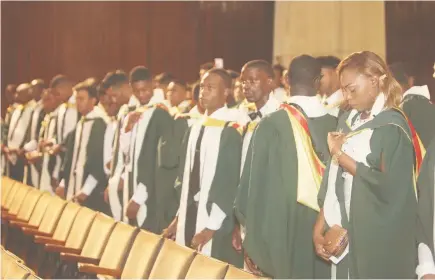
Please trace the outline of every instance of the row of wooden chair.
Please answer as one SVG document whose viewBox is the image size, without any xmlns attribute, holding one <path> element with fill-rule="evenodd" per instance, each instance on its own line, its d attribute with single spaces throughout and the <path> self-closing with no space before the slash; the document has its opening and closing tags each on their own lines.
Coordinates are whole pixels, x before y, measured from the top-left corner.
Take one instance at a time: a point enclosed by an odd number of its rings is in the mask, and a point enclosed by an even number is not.
<svg viewBox="0 0 435 280">
<path fill-rule="evenodd" d="M 251 279 L 255 276 L 225 263 L 202 255 L 189 248 L 181 246 L 172 241 L 121 222 L 117 222 L 110 217 L 72 202 L 68 202 L 50 194 L 25 185 L 3 176 L 1 189 L 2 225 L 2 243 L 6 249 L 17 255 L 16 262 L 19 267 L 28 267 L 28 277 L 35 274 L 43 278 L 89 278 L 110 279 L 115 278 L 128 279 Z"/>
</svg>

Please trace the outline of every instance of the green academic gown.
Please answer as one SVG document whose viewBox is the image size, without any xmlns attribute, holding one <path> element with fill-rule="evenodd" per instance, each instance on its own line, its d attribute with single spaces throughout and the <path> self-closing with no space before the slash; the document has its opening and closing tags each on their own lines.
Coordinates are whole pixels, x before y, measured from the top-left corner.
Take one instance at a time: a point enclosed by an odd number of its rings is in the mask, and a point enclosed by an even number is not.
<svg viewBox="0 0 435 280">
<path fill-rule="evenodd" d="M 182 142 L 188 130 L 188 124 L 187 119 L 184 118 L 174 119 L 172 126 L 172 131 L 168 130 L 162 136 L 159 140 L 158 147 L 158 156 L 156 172 L 156 184 L 158 191 L 156 194 L 156 200 L 163 202 L 156 205 L 161 210 L 157 210 L 157 225 L 156 232 L 161 233 L 173 220 L 176 214 L 179 204 L 180 197 L 178 191 L 174 186 L 179 170 L 181 164 Z"/>
<path fill-rule="evenodd" d="M 435 137 L 429 146 L 418 177 L 418 191 L 419 195 L 418 206 L 418 244 L 424 244 L 429 248 L 431 260 L 433 263 L 435 259 L 434 240 L 434 210 L 435 212 L 434 204 L 435 172 Z M 420 266 L 423 260 L 419 260 Z"/>
<path fill-rule="evenodd" d="M 133 182 L 133 172 L 129 172 L 129 196 L 132 196 L 134 192 L 134 182 L 137 185 L 142 184 L 146 187 L 148 197 L 145 203 L 147 210 L 145 219 L 140 227 L 149 231 L 160 234 L 162 230 L 166 227 L 171 216 L 174 217 L 176 210 L 170 203 L 173 199 L 165 181 L 165 177 L 167 172 L 171 175 L 171 171 L 159 166 L 158 153 L 158 145 L 161 138 L 167 134 L 171 135 L 173 119 L 166 110 L 156 107 L 151 116 L 143 138 L 137 162 L 133 168 L 137 173 L 137 181 Z M 132 141 L 131 145 L 136 145 L 136 141 Z M 164 200 L 169 197 L 169 201 Z M 139 138 L 136 135 L 136 140 Z M 136 221 L 129 221 L 134 223 Z"/>
<path fill-rule="evenodd" d="M 245 227 L 246 233 L 243 246 L 247 254 L 259 268 L 268 276 L 275 278 L 329 278 L 329 265 L 316 256 L 312 239 L 312 232 L 318 212 L 297 202 L 298 166 L 296 159 L 297 152 L 292 126 L 285 110 L 279 110 L 261 120 L 251 140 L 235 204 L 235 214 L 241 225 Z M 329 154 L 326 141 L 327 133 L 334 130 L 337 122 L 336 118 L 330 115 L 325 115 L 321 117 L 307 119 L 315 150 L 321 160 L 326 162 L 329 158 Z"/>
<path fill-rule="evenodd" d="M 206 204 L 207 216 L 211 214 L 212 205 L 215 204 L 224 212 L 226 216 L 221 226 L 215 233 L 212 239 L 211 251 L 206 253 L 201 252 L 212 257 L 231 264 L 239 268 L 243 268 L 243 255 L 234 250 L 232 246 L 232 233 L 234 228 L 235 218 L 233 214 L 233 205 L 240 177 L 240 162 L 242 146 L 242 140 L 241 135 L 234 127 L 228 126 L 230 122 L 227 122 L 220 135 L 220 141 L 218 149 L 218 154 L 215 172 L 211 184 Z M 183 188 L 189 189 L 188 185 L 183 186 L 187 154 L 189 151 L 188 146 L 191 130 L 190 128 L 185 135 L 182 145 L 182 151 L 180 160 L 179 175 L 176 182 L 176 189 L 183 200 Z M 184 233 L 180 235 L 180 231 L 184 231 L 184 228 L 177 227 L 177 243 L 187 246 L 184 239 Z M 192 197 L 188 196 L 185 202 L 180 201 L 180 207 L 187 207 L 194 202 Z M 206 148 L 204 140 L 201 149 Z M 201 162 L 201 165 L 207 164 L 207 162 Z M 179 215 L 182 211 L 180 208 Z"/>
<path fill-rule="evenodd" d="M 99 117 L 91 120 L 93 122 L 86 147 L 80 147 L 86 149 L 86 157 L 83 169 L 84 170 L 81 185 L 85 183 L 86 178 L 90 175 L 96 179 L 97 184 L 89 196 L 84 202 L 83 205 L 90 208 L 104 213 L 109 214 L 108 206 L 104 200 L 104 192 L 107 185 L 107 177 L 104 168 L 104 135 L 106 128 L 106 124 L 103 118 Z M 62 172 L 65 183 L 65 194 L 68 193 L 68 188 L 73 187 L 68 184 L 70 177 L 75 146 L 75 137 L 80 137 L 74 131 L 66 138 L 67 151 L 65 156 L 63 172 Z"/>
<path fill-rule="evenodd" d="M 433 122 L 435 119 L 435 105 L 430 103 L 430 100 L 423 96 L 417 95 L 411 93 L 404 98 L 403 105 L 403 110 L 414 126 L 425 148 L 427 148 L 435 136 L 435 126 Z"/>
<path fill-rule="evenodd" d="M 370 151 L 366 157 L 367 165 L 358 161 L 356 174 L 353 178 L 349 216 L 348 218 L 345 210 L 343 169 L 339 166 L 335 183 L 329 183 L 331 163 L 327 167 L 324 174 L 319 195 L 319 206 L 324 208 L 326 217 L 325 199 L 334 188 L 340 208 L 342 226 L 348 230 L 349 244 L 349 253 L 337 265 L 337 278 L 341 279 L 372 278 L 382 279 L 389 278 L 414 278 L 417 257 L 416 242 L 416 230 L 417 208 L 416 197 L 413 181 L 413 171 L 414 153 L 408 125 L 402 114 L 395 110 L 385 110 L 380 113 L 372 120 L 352 131 L 354 132 L 372 128 L 373 132 L 369 140 Z M 357 115 L 349 120 L 350 111 L 340 118 L 338 126 L 345 134 L 351 132 L 349 125 L 355 121 Z M 362 143 L 357 145 L 359 149 L 368 143 Z M 380 171 L 382 161 L 385 171 Z"/>
</svg>

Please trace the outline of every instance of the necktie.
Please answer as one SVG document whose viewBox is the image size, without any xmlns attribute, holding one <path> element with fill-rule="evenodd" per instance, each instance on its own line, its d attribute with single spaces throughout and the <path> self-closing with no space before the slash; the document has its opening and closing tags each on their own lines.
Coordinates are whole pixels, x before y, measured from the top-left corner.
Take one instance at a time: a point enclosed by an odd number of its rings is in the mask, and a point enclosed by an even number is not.
<svg viewBox="0 0 435 280">
<path fill-rule="evenodd" d="M 259 111 L 255 111 L 257 112 L 253 112 L 249 114 L 249 117 L 252 119 L 250 120 L 255 120 L 257 117 L 262 118 L 262 113 Z"/>
<path fill-rule="evenodd" d="M 204 133 L 205 126 L 202 126 L 196 143 L 194 158 L 193 166 L 190 175 L 188 195 L 188 202 L 191 201 L 191 203 L 188 203 L 186 214 L 185 231 L 185 245 L 190 246 L 191 242 L 196 231 L 196 223 L 197 217 L 198 207 L 194 200 L 194 196 L 200 191 L 200 156 L 201 144 Z"/>
</svg>

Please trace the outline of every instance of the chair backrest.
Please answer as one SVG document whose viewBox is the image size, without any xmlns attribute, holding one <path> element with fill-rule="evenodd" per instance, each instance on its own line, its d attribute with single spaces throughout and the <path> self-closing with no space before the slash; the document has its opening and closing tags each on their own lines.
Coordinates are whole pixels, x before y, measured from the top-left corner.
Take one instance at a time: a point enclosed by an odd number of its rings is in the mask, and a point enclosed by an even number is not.
<svg viewBox="0 0 435 280">
<path fill-rule="evenodd" d="M 17 215 L 17 214 L 19 211 L 21 206 L 27 195 L 31 189 L 30 187 L 23 185 L 19 187 L 19 188 L 15 194 L 15 195 L 12 202 L 11 203 L 9 209 L 8 207 L 8 212 L 11 214 Z"/>
<path fill-rule="evenodd" d="M 88 235 L 92 224 L 97 214 L 98 213 L 86 207 L 81 207 L 76 217 L 72 226 L 65 245 L 67 248 L 82 249 L 86 239 Z"/>
<path fill-rule="evenodd" d="M 141 230 L 136 237 L 132 247 L 125 264 L 123 271 L 121 275 L 121 279 L 148 279 L 153 265 L 156 259 L 160 249 L 163 242 L 163 238 L 155 234 Z"/>
<path fill-rule="evenodd" d="M 17 182 L 12 185 L 14 186 L 11 186 L 10 190 L 4 198 L 4 204 L 3 201 L 3 197 L 2 200 L 2 205 L 5 209 L 9 209 L 11 205 L 13 200 L 14 200 L 15 195 L 17 192 L 22 186 L 22 185 Z"/>
<path fill-rule="evenodd" d="M 110 235 L 115 227 L 116 221 L 110 217 L 102 213 L 98 213 L 93 222 L 89 233 L 81 252 L 81 256 L 97 259 L 100 259 L 104 249 L 106 245 Z"/>
<path fill-rule="evenodd" d="M 67 238 L 72 226 L 75 219 L 81 207 L 81 206 L 75 203 L 71 202 L 69 202 L 64 209 L 56 227 L 53 235 L 53 239 L 57 240 L 66 241 Z"/>
<path fill-rule="evenodd" d="M 139 229 L 125 223 L 117 223 L 113 231 L 110 236 L 98 266 L 105 268 L 120 270 L 124 265 L 127 255 L 130 250 L 133 243 L 134 239 L 139 231 Z"/>
<path fill-rule="evenodd" d="M 28 193 L 19 211 L 18 210 L 17 218 L 27 221 L 30 219 L 31 214 L 35 208 L 35 206 L 42 195 L 46 195 L 44 193 L 36 189 L 31 189 Z"/>
<path fill-rule="evenodd" d="M 196 252 L 189 248 L 183 246 L 177 245 L 174 241 L 170 240 L 165 240 L 163 245 L 150 273 L 150 279 L 183 279 L 185 276 L 195 256 Z"/>
<path fill-rule="evenodd" d="M 258 279 L 258 277 L 252 274 L 242 270 L 230 265 L 228 269 L 224 279 Z"/>
<path fill-rule="evenodd" d="M 8 269 L 5 274 L 3 279 L 27 279 L 27 277 L 31 275 L 31 272 L 24 266 L 18 263 L 13 263 L 15 264 L 10 265 Z"/>
<path fill-rule="evenodd" d="M 2 177 L 1 192 L 1 204 L 4 205 L 8 196 L 9 193 L 13 187 L 16 181 L 13 180 L 7 177 Z"/>
<path fill-rule="evenodd" d="M 67 203 L 67 202 L 58 197 L 54 197 L 48 206 L 43 217 L 39 227 L 38 230 L 45 233 L 49 234 L 53 234 L 62 213 Z"/>
<path fill-rule="evenodd" d="M 194 259 L 184 279 L 223 279 L 226 273 L 228 268 L 228 264 L 215 259 L 213 259 L 201 254 L 197 254 Z"/>
<path fill-rule="evenodd" d="M 52 201 L 56 199 L 57 198 L 48 193 L 47 193 L 41 197 L 38 201 L 30 217 L 28 224 L 32 226 L 39 226 L 49 205 Z"/>
</svg>

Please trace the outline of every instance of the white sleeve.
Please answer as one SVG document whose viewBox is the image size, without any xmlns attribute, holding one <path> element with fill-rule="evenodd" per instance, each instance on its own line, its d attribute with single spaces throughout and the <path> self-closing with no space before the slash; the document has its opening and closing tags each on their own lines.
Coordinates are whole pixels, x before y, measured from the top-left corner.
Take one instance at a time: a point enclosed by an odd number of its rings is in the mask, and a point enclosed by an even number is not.
<svg viewBox="0 0 435 280">
<path fill-rule="evenodd" d="M 435 265 L 433 257 L 431 252 L 429 248 L 426 244 L 422 243 L 421 242 L 418 246 L 418 263 L 419 263 L 416 269 L 416 274 L 418 275 L 418 279 L 421 279 L 424 275 L 431 274 L 435 274 Z"/>
<path fill-rule="evenodd" d="M 95 188 L 97 186 L 98 182 L 92 175 L 88 175 L 84 184 L 81 190 L 82 193 L 88 196 L 90 195 Z"/>
<path fill-rule="evenodd" d="M 132 197 L 132 200 L 136 203 L 140 205 L 144 204 L 146 201 L 148 197 L 148 195 L 146 187 L 143 183 L 139 183 Z"/>
<path fill-rule="evenodd" d="M 220 208 L 217 204 L 213 203 L 209 219 L 208 220 L 206 228 L 210 229 L 211 230 L 219 230 L 222 225 L 223 222 L 226 217 L 226 215 Z"/>
<path fill-rule="evenodd" d="M 25 144 L 24 147 L 23 147 L 26 152 L 30 152 L 36 150 L 38 148 L 38 144 L 36 140 L 31 140 L 31 141 Z"/>
</svg>

